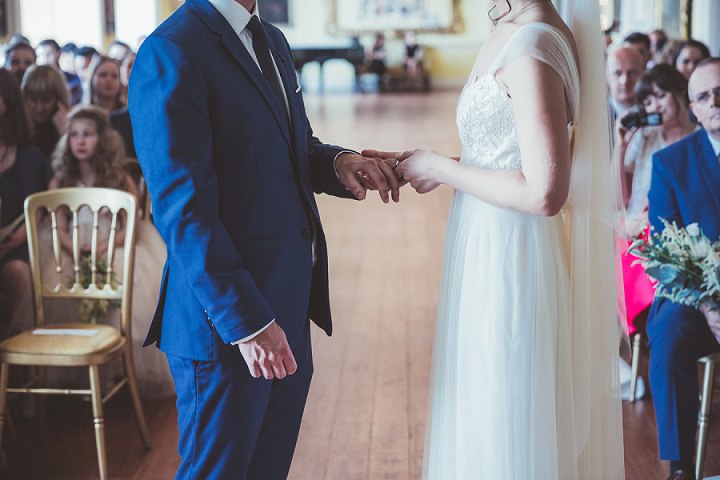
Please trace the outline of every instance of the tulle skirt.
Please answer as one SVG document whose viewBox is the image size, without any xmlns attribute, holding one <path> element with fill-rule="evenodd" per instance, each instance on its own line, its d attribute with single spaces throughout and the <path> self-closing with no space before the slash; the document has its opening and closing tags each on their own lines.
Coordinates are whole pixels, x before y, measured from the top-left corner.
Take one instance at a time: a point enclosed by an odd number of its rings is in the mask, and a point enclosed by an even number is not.
<svg viewBox="0 0 720 480">
<path fill-rule="evenodd" d="M 526 214 L 496 207 L 460 192 L 455 195 L 448 223 L 434 356 L 423 477 L 430 480 L 504 479 L 511 480 L 533 479 L 544 480 L 578 478 L 579 466 L 575 455 L 573 418 L 571 312 L 567 243 L 561 216 L 547 217 Z"/>
</svg>

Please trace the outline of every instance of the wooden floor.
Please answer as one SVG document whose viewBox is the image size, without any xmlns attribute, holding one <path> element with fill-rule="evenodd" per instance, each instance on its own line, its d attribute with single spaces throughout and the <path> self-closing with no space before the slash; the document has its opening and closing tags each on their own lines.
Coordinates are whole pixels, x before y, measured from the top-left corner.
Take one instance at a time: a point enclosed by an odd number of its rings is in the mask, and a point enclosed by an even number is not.
<svg viewBox="0 0 720 480">
<path fill-rule="evenodd" d="M 445 221 L 451 192 L 445 188 L 425 197 L 403 190 L 400 204 L 383 205 L 375 196 L 362 203 L 320 197 L 319 202 L 330 247 L 331 294 L 336 330 L 332 339 L 314 330 L 315 375 L 290 476 L 291 480 L 397 480 L 420 479 L 428 382 Z M 396 149 L 427 147 L 453 154 L 459 153 L 454 114 L 457 91 L 428 95 L 365 96 L 335 95 L 306 97 L 308 113 L 316 133 L 322 140 L 358 149 L 366 147 Z M 89 404 L 78 400 L 50 399 L 46 424 L 42 427 L 16 413 L 19 442 L 7 445 L 10 479 L 88 479 L 97 477 Z M 146 405 L 155 448 L 145 454 L 135 430 L 127 394 L 121 394 L 107 405 L 107 436 L 111 477 L 142 480 L 171 478 L 179 460 L 175 450 L 177 435 L 175 410 L 172 400 Z M 626 469 L 629 480 L 665 479 L 667 467 L 657 460 L 655 425 L 651 400 L 624 405 Z M 720 426 L 713 427 L 706 473 L 720 474 Z"/>
</svg>

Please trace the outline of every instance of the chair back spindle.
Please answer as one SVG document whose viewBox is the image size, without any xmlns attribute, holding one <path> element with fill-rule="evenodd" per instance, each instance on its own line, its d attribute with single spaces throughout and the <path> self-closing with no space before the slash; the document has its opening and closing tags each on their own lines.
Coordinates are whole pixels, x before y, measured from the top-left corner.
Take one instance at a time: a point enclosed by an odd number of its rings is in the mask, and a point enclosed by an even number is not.
<svg viewBox="0 0 720 480">
<path fill-rule="evenodd" d="M 36 324 L 44 324 L 43 300 L 49 298 L 100 299 L 121 301 L 121 331 L 128 336 L 130 329 L 131 294 L 134 259 L 135 222 L 137 211 L 136 200 L 132 194 L 120 190 L 100 188 L 63 188 L 31 195 L 25 202 L 25 219 L 28 232 L 28 244 L 33 284 L 43 286 L 33 290 L 36 307 Z M 41 247 L 38 232 L 49 213 L 54 279 L 42 279 Z M 89 209 L 92 215 L 90 230 L 89 266 L 83 266 L 81 231 L 81 209 Z M 66 227 L 71 238 L 71 254 L 64 255 L 60 239 L 61 219 L 64 215 L 69 223 Z M 118 252 L 116 242 L 121 230 L 125 235 L 122 247 L 122 279 L 113 277 L 118 274 L 112 265 Z M 64 257 L 72 261 L 72 274 L 66 272 L 63 262 Z M 109 227 L 101 221 L 106 214 L 109 219 Z M 89 271 L 89 278 L 83 278 L 83 268 Z M 107 245 L 102 237 L 107 231 Z M 107 248 L 101 253 L 100 244 Z"/>
</svg>

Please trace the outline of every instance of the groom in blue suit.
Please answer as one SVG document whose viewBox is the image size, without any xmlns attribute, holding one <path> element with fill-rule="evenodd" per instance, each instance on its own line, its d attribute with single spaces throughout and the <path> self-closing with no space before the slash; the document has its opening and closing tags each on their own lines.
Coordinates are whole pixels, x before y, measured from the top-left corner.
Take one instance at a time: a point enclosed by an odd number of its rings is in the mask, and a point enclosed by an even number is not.
<svg viewBox="0 0 720 480">
<path fill-rule="evenodd" d="M 660 232 L 663 228 L 661 217 L 682 227 L 696 222 L 708 238 L 715 241 L 720 238 L 720 135 L 720 58 L 711 58 L 700 64 L 689 79 L 689 92 L 692 111 L 704 128 L 655 154 L 649 196 L 649 217 L 655 231 Z M 650 345 L 650 381 L 656 413 L 660 457 L 671 462 L 670 480 L 694 480 L 693 459 L 698 410 L 697 359 L 710 353 L 720 351 L 720 346 L 712 334 L 702 313 L 658 297 L 650 309 L 647 329 Z"/>
<path fill-rule="evenodd" d="M 309 126 L 288 42 L 277 28 L 258 19 L 256 0 L 188 0 L 147 38 L 138 53 L 130 81 L 129 106 L 138 155 L 153 203 L 153 218 L 169 250 L 158 305 L 145 345 L 156 344 L 166 353 L 177 391 L 180 465 L 178 479 L 285 479 L 288 473 L 313 370 L 310 340 L 310 318 L 329 335 L 332 329 L 328 290 L 328 261 L 326 244 L 313 192 L 363 199 L 368 188 L 378 189 L 383 200 L 398 199 L 398 184 L 391 165 L 318 141 Z"/>
</svg>

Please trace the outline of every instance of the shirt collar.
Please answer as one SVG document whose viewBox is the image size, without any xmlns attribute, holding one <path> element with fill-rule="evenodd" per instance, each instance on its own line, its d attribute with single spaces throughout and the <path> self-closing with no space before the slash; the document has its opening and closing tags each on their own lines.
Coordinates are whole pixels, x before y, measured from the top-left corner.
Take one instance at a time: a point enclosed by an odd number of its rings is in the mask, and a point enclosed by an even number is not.
<svg viewBox="0 0 720 480">
<path fill-rule="evenodd" d="M 611 97 L 611 103 L 614 110 L 616 114 L 617 118 L 624 116 L 624 114 L 628 112 L 631 107 L 626 107 L 618 102 L 616 99 Z"/>
<path fill-rule="evenodd" d="M 716 157 L 720 156 L 720 139 L 717 139 L 713 137 L 708 133 L 706 131 L 709 140 L 713 148 Z"/>
<path fill-rule="evenodd" d="M 235 32 L 240 35 L 246 27 L 253 15 L 259 16 L 257 0 L 252 14 L 245 9 L 241 4 L 234 0 L 208 0 L 228 22 Z"/>
</svg>

